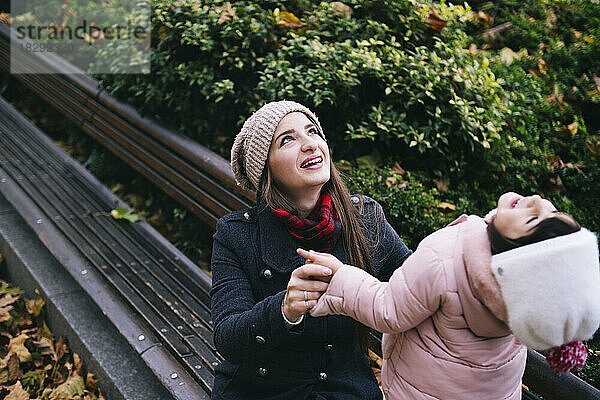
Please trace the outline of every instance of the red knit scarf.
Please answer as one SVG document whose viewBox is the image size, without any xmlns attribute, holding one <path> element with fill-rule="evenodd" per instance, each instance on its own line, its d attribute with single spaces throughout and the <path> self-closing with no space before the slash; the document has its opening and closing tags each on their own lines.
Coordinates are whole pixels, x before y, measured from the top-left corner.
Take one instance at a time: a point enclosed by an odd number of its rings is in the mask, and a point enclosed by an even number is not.
<svg viewBox="0 0 600 400">
<path fill-rule="evenodd" d="M 331 252 L 338 238 L 341 231 L 341 221 L 334 211 L 331 199 L 327 193 L 323 193 L 320 198 L 316 206 L 306 218 L 300 218 L 282 209 L 272 210 L 285 225 L 289 233 L 300 241 L 301 245 L 307 249 L 323 252 Z"/>
</svg>

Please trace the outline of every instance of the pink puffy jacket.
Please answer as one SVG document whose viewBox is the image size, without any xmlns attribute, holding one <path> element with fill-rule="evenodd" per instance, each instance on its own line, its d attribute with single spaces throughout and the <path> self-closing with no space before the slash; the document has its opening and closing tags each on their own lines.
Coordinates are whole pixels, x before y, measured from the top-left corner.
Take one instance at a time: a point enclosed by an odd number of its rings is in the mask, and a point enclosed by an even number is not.
<svg viewBox="0 0 600 400">
<path fill-rule="evenodd" d="M 506 325 L 506 312 L 499 289 L 490 269 L 491 253 L 484 220 L 476 216 L 463 216 L 449 226 L 430 235 L 421 242 L 417 249 L 393 275 L 388 283 L 381 282 L 358 268 L 346 266 L 338 270 L 325 293 L 310 313 L 314 316 L 333 314 L 347 315 L 383 333 L 383 354 L 382 385 L 386 399 L 430 399 L 461 400 L 466 399 L 493 400 L 521 398 L 521 382 L 526 360 L 526 347 L 519 344 Z"/>
</svg>

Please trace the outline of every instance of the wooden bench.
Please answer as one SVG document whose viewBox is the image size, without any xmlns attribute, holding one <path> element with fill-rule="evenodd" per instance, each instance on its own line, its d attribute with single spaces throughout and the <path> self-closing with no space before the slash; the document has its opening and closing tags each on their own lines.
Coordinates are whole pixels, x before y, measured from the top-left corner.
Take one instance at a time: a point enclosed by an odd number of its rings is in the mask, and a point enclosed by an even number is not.
<svg viewBox="0 0 600 400">
<path fill-rule="evenodd" d="M 147 224 L 116 221 L 110 215 L 110 211 L 117 206 L 128 207 L 14 109 L 4 100 L 0 98 L 0 192 L 14 206 L 52 254 L 59 260 L 110 320 L 120 333 L 141 355 L 150 348 L 157 348 L 162 353 L 145 361 L 161 382 L 179 399 L 209 399 L 212 388 L 215 366 L 222 360 L 213 343 L 210 313 L 210 278 Z"/>
<path fill-rule="evenodd" d="M 212 342 L 208 292 L 210 285 L 209 277 L 143 223 L 120 224 L 109 218 L 92 216 L 123 204 L 76 163 L 58 150 L 55 145 L 6 103 L 1 102 L 2 122 L 11 145 L 0 144 L 0 157 L 5 157 L 0 169 L 11 180 L 13 189 L 7 190 L 0 185 L 0 192 L 11 195 L 19 202 L 19 197 L 31 199 L 62 235 L 61 239 L 77 248 L 101 280 L 105 280 L 122 300 L 123 307 L 130 309 L 137 319 L 143 321 L 147 333 L 167 350 L 174 363 L 179 363 L 206 395 L 210 394 L 214 364 L 221 359 Z M 91 136 L 212 227 L 218 218 L 232 210 L 249 207 L 254 201 L 253 193 L 240 190 L 235 184 L 228 162 L 204 147 L 138 114 L 133 108 L 114 99 L 95 81 L 86 75 L 54 75 L 14 75 L 34 92 L 76 123 Z M 571 374 L 556 377 L 547 367 L 541 355 L 530 351 L 524 382 L 549 399 L 586 399 L 599 398 L 600 392 Z M 46 63 L 49 71 L 65 61 L 48 54 L 11 54 L 14 63 Z M 9 27 L 0 24 L 0 67 L 9 69 Z M 380 337 L 374 334 L 371 348 L 380 355 Z M 54 253 L 65 245 L 54 243 L 47 243 Z M 538 399 L 524 387 L 523 398 Z M 35 229 L 42 229 L 31 217 L 27 222 Z M 186 395 L 175 392 L 174 397 Z"/>
<path fill-rule="evenodd" d="M 0 23 L 0 66 L 9 71 L 11 57 L 13 67 L 33 65 L 48 71 L 66 70 L 79 72 L 70 75 L 52 74 L 37 75 L 31 74 L 19 74 L 15 75 L 37 94 L 75 123 L 84 131 L 168 194 L 210 226 L 214 227 L 219 217 L 231 211 L 251 206 L 255 198 L 253 193 L 243 190 L 236 185 L 231 172 L 229 163 L 213 152 L 186 137 L 165 128 L 156 122 L 141 116 L 130 106 L 114 99 L 96 81 L 74 66 L 60 67 L 67 63 L 52 53 L 40 53 L 17 51 L 20 47 L 10 47 L 10 27 Z"/>
</svg>

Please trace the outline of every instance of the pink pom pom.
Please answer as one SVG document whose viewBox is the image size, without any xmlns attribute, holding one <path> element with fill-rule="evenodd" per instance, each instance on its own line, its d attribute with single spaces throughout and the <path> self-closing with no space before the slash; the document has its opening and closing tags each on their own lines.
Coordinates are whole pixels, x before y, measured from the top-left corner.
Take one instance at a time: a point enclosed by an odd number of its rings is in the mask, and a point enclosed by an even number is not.
<svg viewBox="0 0 600 400">
<path fill-rule="evenodd" d="M 562 346 L 553 348 L 548 351 L 546 355 L 546 359 L 549 365 L 554 371 L 556 373 L 567 373 L 571 371 L 575 371 L 581 369 L 585 364 L 587 357 L 587 352 L 584 344 L 580 341 L 574 341 L 567 344 L 563 344 Z"/>
</svg>

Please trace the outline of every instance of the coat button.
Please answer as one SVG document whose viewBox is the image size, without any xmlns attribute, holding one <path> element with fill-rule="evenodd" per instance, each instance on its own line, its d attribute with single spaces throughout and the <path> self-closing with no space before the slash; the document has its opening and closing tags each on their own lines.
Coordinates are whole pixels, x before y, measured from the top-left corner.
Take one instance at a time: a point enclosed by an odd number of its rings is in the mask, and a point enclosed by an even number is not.
<svg viewBox="0 0 600 400">
<path fill-rule="evenodd" d="M 360 200 L 359 199 L 357 196 L 353 196 L 352 195 L 351 200 L 354 204 L 358 204 Z"/>
<path fill-rule="evenodd" d="M 265 368 L 262 367 L 258 369 L 258 373 L 260 375 L 258 376 L 265 377 L 268 375 L 268 370 Z"/>
<path fill-rule="evenodd" d="M 265 344 L 266 342 L 265 338 L 259 335 L 258 334 L 255 338 L 256 342 L 259 344 Z"/>
<path fill-rule="evenodd" d="M 319 375 L 319 380 L 322 381 L 326 381 L 327 379 L 327 374 L 325 372 L 321 372 Z"/>
<path fill-rule="evenodd" d="M 264 269 L 262 273 L 263 277 L 267 279 L 271 279 L 272 277 L 272 273 L 270 269 Z"/>
<path fill-rule="evenodd" d="M 328 352 L 331 352 L 333 349 L 333 345 L 331 344 L 327 344 L 324 346 L 324 350 Z"/>
<path fill-rule="evenodd" d="M 248 212 L 245 212 L 243 215 L 246 220 L 249 220 L 250 218 L 250 216 Z"/>
</svg>

